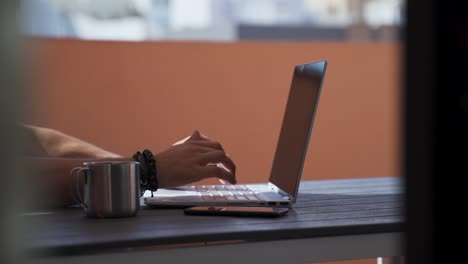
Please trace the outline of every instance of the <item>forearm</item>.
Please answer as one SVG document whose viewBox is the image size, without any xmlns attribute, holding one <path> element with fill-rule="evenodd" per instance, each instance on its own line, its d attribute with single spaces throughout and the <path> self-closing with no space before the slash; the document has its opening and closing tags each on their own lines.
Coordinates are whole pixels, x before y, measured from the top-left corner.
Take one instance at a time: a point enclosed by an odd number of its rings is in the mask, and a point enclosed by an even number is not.
<svg viewBox="0 0 468 264">
<path fill-rule="evenodd" d="M 121 156 L 103 149 L 92 144 L 53 129 L 39 127 L 28 125 L 24 125 L 26 132 L 25 134 L 29 137 L 28 141 L 33 143 L 29 144 L 33 146 L 32 153 L 43 153 L 47 156 L 51 157 L 88 158 L 120 158 Z"/>
<path fill-rule="evenodd" d="M 25 162 L 28 166 L 31 177 L 31 182 L 33 185 L 33 195 L 32 199 L 34 207 L 47 208 L 53 208 L 69 206 L 76 203 L 73 192 L 76 190 L 75 184 L 77 184 L 70 172 L 73 168 L 83 166 L 84 161 L 85 162 L 104 160 L 100 158 L 65 158 L 43 157 L 26 157 Z M 107 160 L 130 160 L 130 158 L 112 158 Z"/>
<path fill-rule="evenodd" d="M 33 186 L 33 201 L 35 201 L 35 206 L 46 207 L 61 207 L 71 205 L 75 203 L 73 196 L 74 187 L 73 177 L 69 174 L 73 168 L 82 166 L 84 162 L 102 160 L 116 160 L 127 159 L 117 154 L 105 150 L 87 142 L 65 134 L 57 130 L 28 125 L 23 125 L 24 136 L 23 136 L 28 148 L 24 156 L 25 162 L 32 177 Z"/>
</svg>

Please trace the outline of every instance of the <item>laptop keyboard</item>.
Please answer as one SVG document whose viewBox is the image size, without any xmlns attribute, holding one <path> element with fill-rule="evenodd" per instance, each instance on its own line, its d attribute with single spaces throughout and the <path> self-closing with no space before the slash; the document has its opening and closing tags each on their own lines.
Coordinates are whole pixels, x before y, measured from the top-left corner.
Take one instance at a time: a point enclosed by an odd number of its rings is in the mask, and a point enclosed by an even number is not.
<svg viewBox="0 0 468 264">
<path fill-rule="evenodd" d="M 243 185 L 203 185 L 201 186 L 196 186 L 195 189 L 202 194 L 202 199 L 211 201 L 216 200 L 238 200 L 244 201 L 249 200 L 258 201 L 263 199 L 258 197 L 256 192 Z"/>
</svg>

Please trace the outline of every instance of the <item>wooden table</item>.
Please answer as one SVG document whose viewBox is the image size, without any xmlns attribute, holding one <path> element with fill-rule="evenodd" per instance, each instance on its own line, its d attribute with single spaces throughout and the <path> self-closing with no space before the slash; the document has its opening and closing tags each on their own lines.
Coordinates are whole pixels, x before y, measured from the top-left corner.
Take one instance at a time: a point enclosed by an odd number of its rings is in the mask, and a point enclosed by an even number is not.
<svg viewBox="0 0 468 264">
<path fill-rule="evenodd" d="M 297 263 L 380 257 L 401 255 L 402 219 L 402 180 L 397 177 L 316 181 L 305 181 L 301 183 L 299 198 L 286 217 L 271 219 L 257 218 L 194 216 L 184 215 L 182 209 L 151 209 L 144 206 L 137 217 L 114 219 L 88 219 L 80 208 L 72 208 L 49 212 L 24 215 L 33 230 L 28 251 L 36 263 L 100 263 L 111 260 L 115 263 L 128 263 L 146 261 L 164 263 Z"/>
</svg>

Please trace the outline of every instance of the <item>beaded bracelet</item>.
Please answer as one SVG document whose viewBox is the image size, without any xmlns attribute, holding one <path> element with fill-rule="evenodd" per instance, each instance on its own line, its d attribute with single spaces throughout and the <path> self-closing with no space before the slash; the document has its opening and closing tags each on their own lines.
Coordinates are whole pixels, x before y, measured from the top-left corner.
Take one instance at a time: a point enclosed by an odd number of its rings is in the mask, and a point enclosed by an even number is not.
<svg viewBox="0 0 468 264">
<path fill-rule="evenodd" d="M 159 187 L 158 180 L 158 175 L 157 171 L 156 160 L 154 156 L 150 150 L 146 149 L 142 152 L 138 151 L 133 155 L 134 160 L 139 162 L 140 166 L 140 193 L 142 197 L 144 193 L 147 189 L 151 191 L 151 197 L 154 197 L 153 194 Z"/>
</svg>

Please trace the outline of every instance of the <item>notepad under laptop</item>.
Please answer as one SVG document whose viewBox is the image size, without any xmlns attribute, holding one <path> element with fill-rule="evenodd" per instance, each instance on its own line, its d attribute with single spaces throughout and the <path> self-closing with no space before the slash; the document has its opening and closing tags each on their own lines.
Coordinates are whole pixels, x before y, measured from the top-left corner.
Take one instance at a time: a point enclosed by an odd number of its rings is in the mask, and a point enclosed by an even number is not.
<svg viewBox="0 0 468 264">
<path fill-rule="evenodd" d="M 295 66 L 295 67 L 284 117 L 268 183 L 237 185 L 184 186 L 170 189 L 160 189 L 154 193 L 154 197 L 144 196 L 144 203 L 150 206 L 165 207 L 183 207 L 204 205 L 261 206 L 268 206 L 289 207 L 296 202 L 301 175 L 316 112 L 327 63 L 324 60 Z"/>
</svg>

